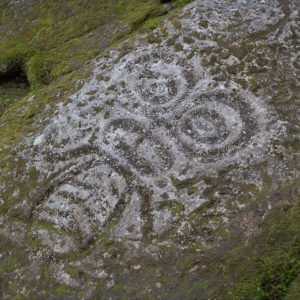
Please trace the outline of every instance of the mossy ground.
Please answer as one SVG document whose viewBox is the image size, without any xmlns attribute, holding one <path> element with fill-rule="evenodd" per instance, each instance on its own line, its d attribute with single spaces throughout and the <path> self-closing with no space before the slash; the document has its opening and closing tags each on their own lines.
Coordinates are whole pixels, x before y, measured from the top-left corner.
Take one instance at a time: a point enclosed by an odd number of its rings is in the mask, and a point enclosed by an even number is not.
<svg viewBox="0 0 300 300">
<path fill-rule="evenodd" d="M 292 284 L 296 280 L 300 273 L 300 243 L 299 239 L 300 233 L 300 228 L 299 224 L 300 216 L 299 190 L 291 193 L 291 198 L 286 199 L 283 207 L 279 209 L 274 209 L 268 217 L 262 224 L 262 233 L 246 246 L 234 250 L 234 257 L 231 261 L 231 267 L 234 267 L 236 274 L 236 281 L 233 286 L 229 289 L 228 293 L 231 299 L 282 299 L 287 295 L 293 299 L 297 299 L 296 290 Z"/>
<path fill-rule="evenodd" d="M 2 30 L 0 49 L 0 64 L 6 64 L 8 71 L 17 69 L 17 71 L 26 77 L 31 87 L 31 92 L 27 89 L 18 91 L 21 96 L 29 95 L 20 101 L 20 97 L 4 97 L 8 90 L 0 91 L 1 106 L 7 108 L 8 99 L 13 100 L 8 103 L 17 105 L 9 105 L 10 111 L 0 119 L 0 145 L 3 145 L 4 141 L 18 141 L 26 131 L 28 133 L 32 130 L 31 121 L 26 118 L 27 114 L 38 114 L 43 111 L 46 105 L 58 101 L 62 101 L 79 88 L 77 81 L 88 76 L 89 70 L 88 65 L 93 58 L 103 54 L 106 49 L 114 47 L 122 40 L 129 37 L 134 31 L 150 32 L 160 24 L 167 11 L 158 0 L 115 0 L 108 2 L 103 0 L 99 1 L 77 1 L 73 0 L 62 3 L 32 1 L 18 9 L 6 4 L 0 4 L 0 23 Z M 26 101 L 33 93 L 36 97 L 30 102 Z M 13 36 L 9 32 L 16 32 Z M 62 93 L 56 92 L 63 89 Z"/>
</svg>

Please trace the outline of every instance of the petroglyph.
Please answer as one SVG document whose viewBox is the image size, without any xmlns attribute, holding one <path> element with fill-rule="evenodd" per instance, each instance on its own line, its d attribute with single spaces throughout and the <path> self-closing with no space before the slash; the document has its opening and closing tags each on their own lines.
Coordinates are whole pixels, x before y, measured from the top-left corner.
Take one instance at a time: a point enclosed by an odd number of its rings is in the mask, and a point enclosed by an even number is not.
<svg viewBox="0 0 300 300">
<path fill-rule="evenodd" d="M 159 29 L 152 33 L 163 41 L 158 45 L 144 42 L 135 42 L 128 54 L 122 55 L 122 47 L 111 51 L 93 64 L 93 75 L 83 83 L 83 87 L 66 103 L 58 105 L 57 114 L 33 142 L 37 153 L 31 164 L 48 180 L 55 174 L 68 174 L 35 209 L 33 214 L 36 219 L 52 223 L 56 227 L 69 232 L 79 232 L 81 236 L 91 238 L 109 230 L 112 238 L 136 239 L 156 237 L 168 230 L 176 230 L 179 235 L 191 227 L 188 216 L 211 199 L 203 192 L 209 185 L 202 180 L 202 176 L 214 176 L 230 165 L 246 166 L 265 160 L 273 142 L 282 138 L 285 131 L 284 122 L 280 121 L 265 99 L 257 97 L 250 90 L 245 90 L 230 77 L 226 80 L 217 80 L 212 72 L 215 63 L 226 65 L 226 50 L 219 41 L 221 30 L 234 25 L 239 15 L 228 9 L 228 1 L 200 1 L 192 4 L 185 9 L 179 21 L 180 31 L 169 20 L 164 23 L 167 39 Z M 230 38 L 240 38 L 256 32 L 256 28 L 264 28 L 265 35 L 276 29 L 268 30 L 270 23 L 277 22 L 284 16 L 276 1 L 243 1 L 243 10 L 239 10 L 248 26 L 242 25 L 238 35 Z M 272 16 L 269 20 L 253 17 L 257 10 L 266 8 Z M 231 65 L 240 64 L 240 58 L 232 56 Z M 199 13 L 206 9 L 215 17 Z M 218 211 L 226 215 L 226 209 L 222 206 Z M 79 165 L 76 174 L 71 171 Z M 238 5 L 232 2 L 232 9 Z"/>
<path fill-rule="evenodd" d="M 87 170 L 80 173 L 56 186 L 53 193 L 36 209 L 37 219 L 41 221 L 48 221 L 59 228 L 73 232 L 79 232 L 82 237 L 89 238 L 93 230 L 102 231 L 104 226 L 112 217 L 111 213 L 113 212 L 118 204 L 120 199 L 124 198 L 127 188 L 126 182 L 120 175 L 115 172 L 107 165 L 96 162 L 94 166 L 91 167 Z"/>
<path fill-rule="evenodd" d="M 249 299 L 265 292 L 258 269 L 253 271 L 253 260 L 258 255 L 272 267 L 285 252 L 290 260 L 295 258 L 295 242 L 297 238 L 300 162 L 299 142 L 300 42 L 300 0 L 194 0 L 184 7 L 166 11 L 157 0 L 104 1 L 69 1 L 9 0 L 1 2 L 1 62 L 7 67 L 21 69 L 27 74 L 32 87 L 23 98 L 10 105 L 10 99 L 2 98 L 5 110 L 0 119 L 0 294 L 6 299 L 64 298 L 77 299 L 161 298 L 166 299 L 207 299 L 232 297 Z M 39 85 L 40 78 L 44 71 L 48 74 L 44 85 Z M 290 294 L 297 281 L 284 289 Z"/>
</svg>

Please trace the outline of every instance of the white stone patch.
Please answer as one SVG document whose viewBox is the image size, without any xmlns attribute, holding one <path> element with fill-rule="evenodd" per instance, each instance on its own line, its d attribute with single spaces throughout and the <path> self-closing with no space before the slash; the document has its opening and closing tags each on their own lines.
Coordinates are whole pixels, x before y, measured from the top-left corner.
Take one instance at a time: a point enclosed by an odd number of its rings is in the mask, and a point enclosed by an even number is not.
<svg viewBox="0 0 300 300">
<path fill-rule="evenodd" d="M 131 197 L 130 203 L 127 206 L 124 212 L 123 217 L 117 225 L 113 230 L 112 232 L 112 236 L 117 237 L 133 239 L 138 239 L 142 238 L 142 230 L 143 220 L 141 214 L 141 204 L 142 202 L 139 196 L 135 192 Z"/>
<path fill-rule="evenodd" d="M 45 135 L 43 134 L 39 135 L 41 136 L 36 137 L 33 143 L 34 146 L 36 146 L 42 143 L 44 139 Z"/>
<path fill-rule="evenodd" d="M 173 223 L 177 220 L 178 220 L 178 216 L 174 215 L 169 209 L 161 209 L 163 210 L 155 211 L 154 214 L 154 219 L 153 228 L 154 232 L 158 233 L 159 234 L 163 233 L 166 230 L 170 228 Z"/>
<path fill-rule="evenodd" d="M 48 230 L 44 229 L 39 229 L 35 232 L 42 245 L 45 246 L 55 253 L 60 254 L 68 253 L 77 249 L 77 247 L 72 238 L 68 236 L 61 235 L 57 233 L 53 232 L 49 232 Z"/>
</svg>

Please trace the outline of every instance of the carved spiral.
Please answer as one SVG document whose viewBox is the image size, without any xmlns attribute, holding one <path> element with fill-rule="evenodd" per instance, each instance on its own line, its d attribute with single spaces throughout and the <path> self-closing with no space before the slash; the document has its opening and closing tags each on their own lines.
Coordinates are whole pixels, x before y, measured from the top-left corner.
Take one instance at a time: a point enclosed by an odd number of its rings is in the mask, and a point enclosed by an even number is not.
<svg viewBox="0 0 300 300">
<path fill-rule="evenodd" d="M 204 98 L 202 102 L 185 112 L 177 123 L 177 136 L 183 147 L 203 162 L 212 162 L 217 161 L 227 156 L 232 155 L 237 151 L 245 147 L 249 140 L 256 132 L 257 128 L 255 119 L 248 105 L 242 101 L 231 101 L 229 97 L 225 97 L 219 101 L 212 96 L 212 99 Z"/>
</svg>

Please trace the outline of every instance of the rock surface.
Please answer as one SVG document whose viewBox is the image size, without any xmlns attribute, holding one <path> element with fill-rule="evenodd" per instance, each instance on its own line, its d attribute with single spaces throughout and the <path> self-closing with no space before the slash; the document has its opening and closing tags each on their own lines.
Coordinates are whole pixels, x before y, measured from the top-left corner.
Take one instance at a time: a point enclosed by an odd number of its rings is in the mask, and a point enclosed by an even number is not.
<svg viewBox="0 0 300 300">
<path fill-rule="evenodd" d="M 125 296 L 131 299 L 228 299 L 228 292 L 235 293 L 233 286 L 239 278 L 229 276 L 236 271 L 230 262 L 238 248 L 250 245 L 264 231 L 264 220 L 269 217 L 274 209 L 282 210 L 288 200 L 293 209 L 299 199 L 299 142 L 300 14 L 298 1 L 256 0 L 198 0 L 188 5 L 181 11 L 166 17 L 160 26 L 149 33 L 140 34 L 122 42 L 91 62 L 90 73 L 78 81 L 76 91 L 59 101 L 61 89 L 53 90 L 58 100 L 46 108 L 44 114 L 35 118 L 33 132 L 24 136 L 21 141 L 2 146 L 3 160 L 18 162 L 18 166 L 1 170 L 0 195 L 0 234 L 14 246 L 0 248 L 2 264 L 12 264 L 5 256 L 25 256 L 24 261 L 18 260 L 12 268 L 3 267 L 2 284 L 4 300 L 14 296 L 56 299 L 120 299 Z M 27 1 L 10 1 L 17 6 Z M 18 293 L 8 288 L 13 283 Z M 19 182 L 11 184 L 14 176 Z M 259 251 L 255 247 L 254 254 L 260 255 Z"/>
</svg>

